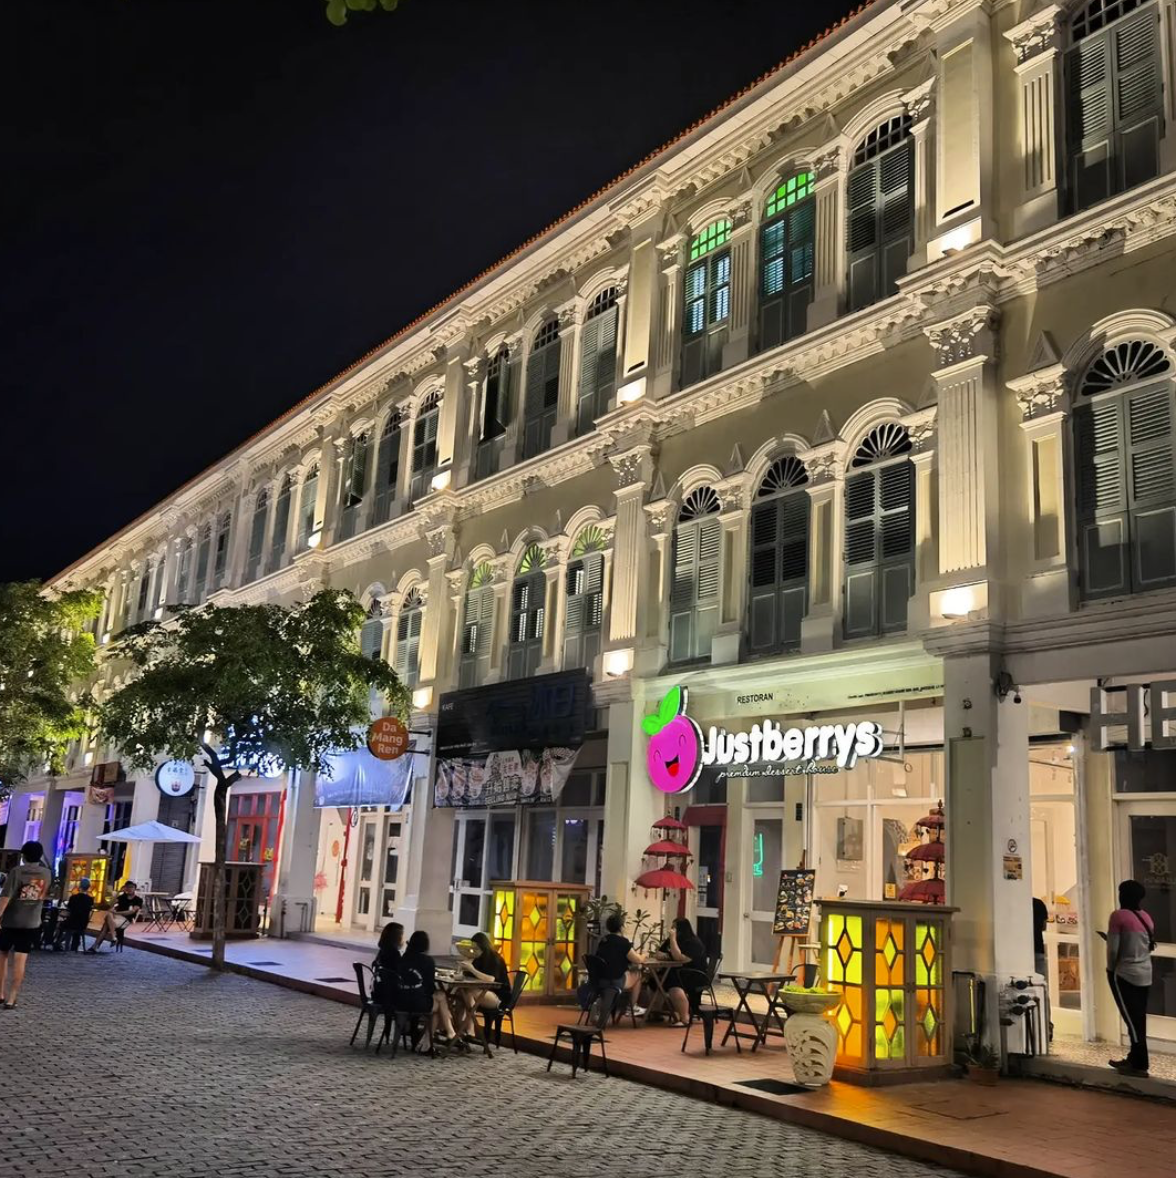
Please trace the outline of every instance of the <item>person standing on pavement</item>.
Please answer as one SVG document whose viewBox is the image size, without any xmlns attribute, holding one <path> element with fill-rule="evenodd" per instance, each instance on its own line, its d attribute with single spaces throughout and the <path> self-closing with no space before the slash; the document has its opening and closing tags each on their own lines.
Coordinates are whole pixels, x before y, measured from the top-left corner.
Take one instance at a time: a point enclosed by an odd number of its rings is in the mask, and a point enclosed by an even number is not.
<svg viewBox="0 0 1176 1178">
<path fill-rule="evenodd" d="M 22 863 L 9 872 L 0 895 L 0 995 L 5 1009 L 15 1009 L 25 974 L 28 957 L 41 927 L 43 906 L 53 877 L 42 861 L 44 853 L 41 842 L 29 840 L 22 847 Z"/>
<path fill-rule="evenodd" d="M 1119 884 L 1119 908 L 1111 915 L 1106 938 L 1108 979 L 1119 1011 L 1128 1028 L 1130 1048 L 1125 1059 L 1109 1061 L 1112 1068 L 1125 1075 L 1146 1076 L 1150 1067 L 1146 1034 L 1146 1015 L 1152 976 L 1151 956 L 1156 944 L 1152 919 L 1141 907 L 1145 894 L 1145 887 L 1136 880 L 1125 880 Z"/>
</svg>

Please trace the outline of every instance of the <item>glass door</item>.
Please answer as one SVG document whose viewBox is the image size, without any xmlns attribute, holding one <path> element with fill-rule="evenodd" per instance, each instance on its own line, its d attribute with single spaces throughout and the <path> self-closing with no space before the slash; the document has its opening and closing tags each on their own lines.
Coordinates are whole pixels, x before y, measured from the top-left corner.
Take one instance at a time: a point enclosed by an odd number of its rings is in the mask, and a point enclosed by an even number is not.
<svg viewBox="0 0 1176 1178">
<path fill-rule="evenodd" d="M 455 822 L 453 895 L 454 899 L 454 936 L 467 938 L 484 929 L 483 916 L 484 901 L 488 895 L 485 876 L 485 860 L 487 825 L 486 815 L 457 815 Z"/>
<path fill-rule="evenodd" d="M 697 875 L 697 886 L 696 927 L 699 937 L 708 948 L 721 945 L 723 896 L 724 890 L 724 826 L 717 824 L 708 824 L 695 828 L 696 844 L 692 847 L 698 864 Z"/>
<path fill-rule="evenodd" d="M 773 933 L 776 903 L 783 860 L 784 840 L 784 820 L 779 817 L 755 817 L 752 822 L 751 891 L 751 956 L 753 969 L 771 969 L 776 956 L 777 938 Z"/>
<path fill-rule="evenodd" d="M 1146 892 L 1143 906 L 1154 922 L 1157 945 L 1152 961 L 1153 977 L 1148 1006 L 1148 1036 L 1149 1040 L 1176 1041 L 1176 800 L 1119 801 L 1121 867 L 1119 878 L 1134 878 L 1144 885 Z"/>
<path fill-rule="evenodd" d="M 386 820 L 387 826 L 384 843 L 384 863 L 382 885 L 382 903 L 380 912 L 381 920 L 386 921 L 394 919 L 396 904 L 403 817 L 400 813 L 388 815 Z"/>
<path fill-rule="evenodd" d="M 372 927 L 373 894 L 375 889 L 377 836 L 383 823 L 380 813 L 361 813 L 359 828 L 359 858 L 356 882 L 354 908 L 354 923 L 363 927 Z"/>
</svg>

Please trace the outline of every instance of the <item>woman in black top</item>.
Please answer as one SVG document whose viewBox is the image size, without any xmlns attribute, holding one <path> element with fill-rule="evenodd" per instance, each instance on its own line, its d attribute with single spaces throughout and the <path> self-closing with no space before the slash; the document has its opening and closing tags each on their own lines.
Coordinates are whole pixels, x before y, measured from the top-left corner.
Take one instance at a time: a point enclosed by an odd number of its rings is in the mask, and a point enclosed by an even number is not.
<svg viewBox="0 0 1176 1178">
<path fill-rule="evenodd" d="M 690 1003 L 704 987 L 708 962 L 705 948 L 686 918 L 678 918 L 673 923 L 667 945 L 669 956 L 683 967 L 670 970 L 667 975 L 666 982 L 668 996 L 678 1019 L 684 1023 L 689 1021 Z"/>
<path fill-rule="evenodd" d="M 477 980 L 494 983 L 492 987 L 480 992 L 468 990 L 462 991 L 463 1008 L 459 1035 L 471 1036 L 474 1028 L 474 1014 L 476 1009 L 496 1010 L 509 999 L 511 991 L 510 977 L 504 959 L 495 950 L 487 934 L 478 931 L 469 942 L 459 943 L 459 967 L 463 974 Z"/>
<path fill-rule="evenodd" d="M 404 926 L 393 921 L 385 926 L 380 936 L 377 955 L 374 964 L 376 974 L 375 999 L 386 1006 L 391 1005 L 394 998 L 395 981 L 402 958 L 402 947 L 404 939 Z"/>
<path fill-rule="evenodd" d="M 423 930 L 417 930 L 410 937 L 405 951 L 399 962 L 399 967 L 395 982 L 393 1006 L 395 1010 L 428 1015 L 427 1023 L 431 1038 L 439 1025 L 448 1038 L 454 1038 L 454 1029 L 445 995 L 437 991 L 435 961 L 429 954 L 429 938 Z"/>
</svg>

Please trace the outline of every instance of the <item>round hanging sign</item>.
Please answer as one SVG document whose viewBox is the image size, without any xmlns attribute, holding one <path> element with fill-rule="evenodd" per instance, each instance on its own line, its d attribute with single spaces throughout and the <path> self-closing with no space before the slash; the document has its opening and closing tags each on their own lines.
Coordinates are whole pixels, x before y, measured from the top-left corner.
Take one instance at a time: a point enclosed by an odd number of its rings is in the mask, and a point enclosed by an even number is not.
<svg viewBox="0 0 1176 1178">
<path fill-rule="evenodd" d="M 409 739 L 408 731 L 397 717 L 383 717 L 373 721 L 369 729 L 367 744 L 370 752 L 378 759 L 387 761 L 396 760 L 407 751 Z"/>
<path fill-rule="evenodd" d="M 155 780 L 160 792 L 169 797 L 182 797 L 191 793 L 195 784 L 195 771 L 191 762 L 173 760 L 160 765 L 156 771 Z"/>
</svg>

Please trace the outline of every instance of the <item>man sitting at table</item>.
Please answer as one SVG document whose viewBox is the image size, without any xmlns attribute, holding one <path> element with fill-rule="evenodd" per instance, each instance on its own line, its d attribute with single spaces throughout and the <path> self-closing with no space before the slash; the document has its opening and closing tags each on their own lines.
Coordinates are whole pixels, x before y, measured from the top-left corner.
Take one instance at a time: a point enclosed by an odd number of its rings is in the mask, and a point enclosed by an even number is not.
<svg viewBox="0 0 1176 1178">
<path fill-rule="evenodd" d="M 91 882 L 89 878 L 82 878 L 79 882 L 78 891 L 72 894 L 66 902 L 66 914 L 60 925 L 54 948 L 76 948 L 78 938 L 87 930 L 94 909 L 94 899 L 90 894 Z"/>
<path fill-rule="evenodd" d="M 598 943 L 595 955 L 603 960 L 605 966 L 603 974 L 604 985 L 629 995 L 635 1017 L 640 1017 L 646 1010 L 638 1004 L 642 980 L 640 967 L 644 962 L 644 958 L 636 952 L 629 940 L 623 936 L 624 919 L 621 913 L 614 911 L 605 919 L 606 934 Z"/>
<path fill-rule="evenodd" d="M 675 1014 L 682 1023 L 689 1022 L 691 1001 L 704 988 L 708 962 L 706 950 L 687 919 L 679 918 L 673 922 L 668 940 L 664 946 L 671 959 L 683 967 L 670 970 L 666 979 L 667 993 Z"/>
<path fill-rule="evenodd" d="M 118 895 L 113 909 L 106 912 L 99 932 L 93 944 L 86 952 L 90 954 L 95 954 L 103 942 L 108 939 L 114 940 L 117 934 L 125 929 L 140 916 L 144 901 L 136 893 L 136 884 L 128 879 L 123 885 Z"/>
</svg>

